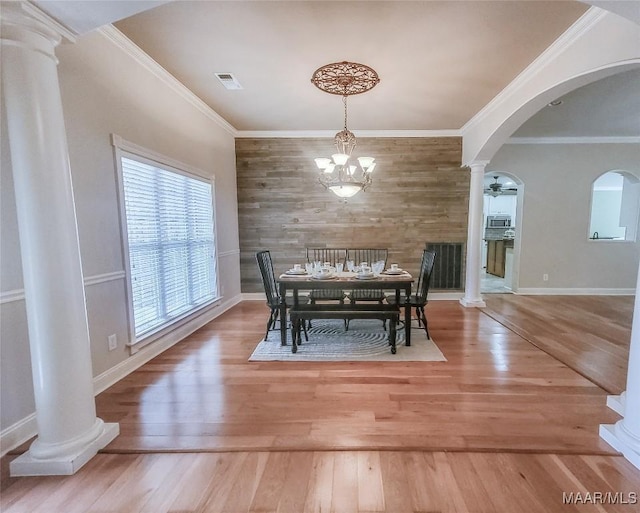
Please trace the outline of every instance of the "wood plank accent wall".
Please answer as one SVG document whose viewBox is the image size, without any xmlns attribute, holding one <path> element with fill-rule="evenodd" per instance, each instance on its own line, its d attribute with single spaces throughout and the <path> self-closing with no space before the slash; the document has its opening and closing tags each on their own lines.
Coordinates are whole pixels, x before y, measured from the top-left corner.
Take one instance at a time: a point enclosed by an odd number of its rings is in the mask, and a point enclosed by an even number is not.
<svg viewBox="0 0 640 513">
<path fill-rule="evenodd" d="M 354 156 L 371 155 L 378 161 L 371 187 L 344 202 L 318 183 L 314 158 L 332 154 L 333 140 L 324 138 L 236 138 L 236 153 L 242 292 L 263 292 L 255 256 L 256 251 L 267 249 L 271 251 L 276 274 L 305 261 L 305 247 L 369 247 L 389 249 L 389 263 L 394 262 L 416 274 L 425 242 L 466 242 L 469 189 L 469 171 L 461 167 L 461 137 L 441 138 L 359 138 Z"/>
</svg>

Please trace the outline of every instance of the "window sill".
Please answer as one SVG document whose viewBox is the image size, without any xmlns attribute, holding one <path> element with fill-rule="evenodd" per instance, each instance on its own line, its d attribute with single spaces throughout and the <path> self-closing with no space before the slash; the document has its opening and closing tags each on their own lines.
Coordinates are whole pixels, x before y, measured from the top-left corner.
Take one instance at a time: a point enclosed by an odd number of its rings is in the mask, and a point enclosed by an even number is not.
<svg viewBox="0 0 640 513">
<path fill-rule="evenodd" d="M 222 301 L 223 297 L 217 297 L 206 302 L 194 309 L 173 319 L 167 324 L 161 326 L 150 332 L 146 333 L 140 338 L 128 344 L 130 354 L 135 354 L 148 345 L 153 343 L 169 335 L 183 326 L 193 321 L 213 307 L 219 306 Z"/>
<path fill-rule="evenodd" d="M 609 238 L 601 237 L 599 238 L 588 238 L 588 242 L 594 242 L 615 243 L 634 243 L 637 242 L 633 240 L 629 240 L 618 238 Z"/>
</svg>

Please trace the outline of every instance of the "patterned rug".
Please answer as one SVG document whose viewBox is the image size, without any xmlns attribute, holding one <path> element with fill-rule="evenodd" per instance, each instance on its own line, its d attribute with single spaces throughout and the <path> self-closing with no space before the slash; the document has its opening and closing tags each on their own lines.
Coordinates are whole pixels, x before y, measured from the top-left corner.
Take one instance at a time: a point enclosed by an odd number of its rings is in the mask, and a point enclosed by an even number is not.
<svg viewBox="0 0 640 513">
<path fill-rule="evenodd" d="M 248 361 L 447 361 L 443 354 L 432 340 L 428 340 L 423 330 L 412 330 L 412 345 L 408 347 L 404 345 L 404 328 L 400 328 L 397 333 L 397 354 L 391 354 L 387 333 L 379 320 L 352 320 L 349 325 L 349 331 L 345 331 L 343 320 L 314 320 L 309 331 L 309 341 L 303 341 L 295 354 L 291 352 L 290 337 L 289 331 L 289 346 L 280 346 L 280 330 L 270 331 L 267 339 L 260 342 Z"/>
</svg>

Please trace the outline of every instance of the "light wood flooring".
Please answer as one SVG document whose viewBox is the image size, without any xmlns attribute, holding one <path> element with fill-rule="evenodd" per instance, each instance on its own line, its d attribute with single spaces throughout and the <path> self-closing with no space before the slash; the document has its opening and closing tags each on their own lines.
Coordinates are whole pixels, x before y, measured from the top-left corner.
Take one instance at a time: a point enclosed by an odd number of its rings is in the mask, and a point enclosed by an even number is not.
<svg viewBox="0 0 640 513">
<path fill-rule="evenodd" d="M 529 342 L 575 370 L 611 394 L 617 395 L 625 390 L 631 323 L 633 311 L 633 299 L 627 296 L 606 296 L 606 300 L 599 296 L 518 296 L 511 294 L 485 295 L 487 306 L 484 312 Z"/>
<path fill-rule="evenodd" d="M 120 422 L 121 435 L 75 476 L 36 478 L 3 478 L 0 511 L 15 512 L 241 512 L 489 512 L 640 511 L 640 505 L 626 504 L 640 489 L 640 473 L 598 437 L 598 426 L 620 418 L 605 406 L 607 392 L 594 382 L 606 374 L 611 383 L 624 383 L 633 298 L 596 297 L 569 303 L 557 298 L 491 297 L 486 311 L 462 308 L 457 302 L 433 301 L 426 307 L 432 335 L 448 362 L 386 362 L 330 363 L 250 362 L 246 360 L 263 334 L 268 310 L 262 302 L 243 302 L 98 396 L 98 414 L 106 421 Z M 563 504 L 563 492 L 610 492 L 618 504 Z M 613 346 L 616 350 L 615 365 L 593 369 L 592 358 L 606 366 Z M 549 343 L 555 322 L 563 335 Z M 537 332 L 543 332 L 547 347 L 538 348 Z M 591 343 L 594 333 L 608 343 Z M 589 348 L 579 345 L 582 332 Z"/>
</svg>

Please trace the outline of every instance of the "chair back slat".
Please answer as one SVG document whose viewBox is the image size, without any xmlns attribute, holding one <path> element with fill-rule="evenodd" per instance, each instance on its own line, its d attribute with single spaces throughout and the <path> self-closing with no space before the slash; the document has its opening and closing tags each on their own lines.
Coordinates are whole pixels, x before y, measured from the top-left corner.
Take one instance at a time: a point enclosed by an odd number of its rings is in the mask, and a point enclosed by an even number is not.
<svg viewBox="0 0 640 513">
<path fill-rule="evenodd" d="M 337 263 L 341 263 L 344 265 L 346 262 L 346 256 L 347 250 L 338 248 L 306 248 L 307 260 L 310 264 L 316 261 L 325 262 L 329 262 L 333 267 Z"/>
<path fill-rule="evenodd" d="M 421 265 L 416 291 L 416 298 L 420 301 L 426 302 L 430 284 L 431 277 L 433 270 L 436 256 L 436 252 L 433 250 L 424 250 Z"/>
<path fill-rule="evenodd" d="M 256 258 L 260 272 L 268 304 L 271 305 L 277 305 L 279 301 L 278 289 L 270 252 L 266 250 L 256 253 Z"/>
<path fill-rule="evenodd" d="M 353 260 L 356 266 L 363 262 L 367 262 L 370 266 L 373 262 L 384 261 L 386 267 L 388 256 L 388 249 L 378 248 L 352 248 L 347 250 L 347 260 Z"/>
</svg>

